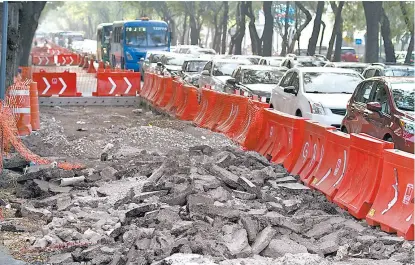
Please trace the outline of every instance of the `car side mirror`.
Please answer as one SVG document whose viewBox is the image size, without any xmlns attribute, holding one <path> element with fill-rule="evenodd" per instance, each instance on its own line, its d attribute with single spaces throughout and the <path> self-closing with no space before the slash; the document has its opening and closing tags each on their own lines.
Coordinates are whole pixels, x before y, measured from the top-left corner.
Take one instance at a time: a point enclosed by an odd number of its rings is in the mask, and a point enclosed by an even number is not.
<svg viewBox="0 0 415 265">
<path fill-rule="evenodd" d="M 378 102 L 369 102 L 368 104 L 367 102 L 366 108 L 371 111 L 377 112 L 381 111 L 381 104 Z"/>
<path fill-rule="evenodd" d="M 235 86 L 237 82 L 236 83 L 236 79 L 232 78 L 231 78 L 227 80 L 226 83 L 231 86 Z"/>
<path fill-rule="evenodd" d="M 162 63 L 161 62 L 157 62 L 157 66 L 161 67 L 162 65 Z"/>
<path fill-rule="evenodd" d="M 201 75 L 208 76 L 210 75 L 209 71 L 207 70 L 203 70 L 201 73 Z"/>
<path fill-rule="evenodd" d="M 296 94 L 295 87 L 293 86 L 289 86 L 284 88 L 284 92 L 287 93 Z"/>
</svg>

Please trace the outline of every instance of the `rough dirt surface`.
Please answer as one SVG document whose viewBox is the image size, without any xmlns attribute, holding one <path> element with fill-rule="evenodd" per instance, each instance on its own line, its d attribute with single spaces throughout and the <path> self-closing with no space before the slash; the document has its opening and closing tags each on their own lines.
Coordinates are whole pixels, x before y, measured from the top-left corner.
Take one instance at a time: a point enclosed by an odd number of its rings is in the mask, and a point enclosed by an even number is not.
<svg viewBox="0 0 415 265">
<path fill-rule="evenodd" d="M 300 184 L 280 166 L 271 164 L 257 153 L 242 151 L 222 135 L 194 127 L 190 124 L 146 111 L 129 108 L 93 107 L 55 108 L 41 108 L 42 129 L 24 140 L 32 151 L 40 155 L 84 163 L 87 169 L 66 171 L 46 166 L 31 166 L 24 175 L 21 169 L 27 164 L 15 155 L 6 160 L 0 196 L 12 205 L 12 209 L 5 210 L 5 220 L 0 223 L 0 234 L 2 242 L 13 256 L 33 264 L 95 264 L 125 265 L 129 264 L 182 265 L 198 264 L 213 265 L 308 265 L 326 264 L 341 265 L 384 265 L 414 264 L 414 244 L 394 235 L 390 235 L 356 220 L 335 205 L 327 201 L 323 195 Z M 100 161 L 103 151 L 107 159 Z"/>
</svg>

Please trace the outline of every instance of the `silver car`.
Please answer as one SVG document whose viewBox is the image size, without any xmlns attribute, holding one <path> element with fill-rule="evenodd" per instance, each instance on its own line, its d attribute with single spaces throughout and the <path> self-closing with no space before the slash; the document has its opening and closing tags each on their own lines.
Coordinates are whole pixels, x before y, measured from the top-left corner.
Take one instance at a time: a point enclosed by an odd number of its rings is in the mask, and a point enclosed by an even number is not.
<svg viewBox="0 0 415 265">
<path fill-rule="evenodd" d="M 234 70 L 240 65 L 246 65 L 253 64 L 248 60 L 244 60 L 222 59 L 215 59 L 208 62 L 205 66 L 203 70 L 199 79 L 199 88 L 209 88 L 215 90 L 224 92 L 224 87 L 225 89 L 226 82 L 231 76 Z"/>
</svg>

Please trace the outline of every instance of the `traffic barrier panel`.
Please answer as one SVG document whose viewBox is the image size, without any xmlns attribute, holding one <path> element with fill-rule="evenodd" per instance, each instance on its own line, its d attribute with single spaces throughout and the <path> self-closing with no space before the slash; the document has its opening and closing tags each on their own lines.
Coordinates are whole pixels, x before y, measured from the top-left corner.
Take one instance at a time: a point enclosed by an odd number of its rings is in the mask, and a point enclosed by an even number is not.
<svg viewBox="0 0 415 265">
<path fill-rule="evenodd" d="M 136 96 L 137 92 L 140 88 L 140 73 L 128 72 L 130 73 L 103 73 L 99 72 L 97 75 L 97 91 L 92 93 L 93 96 Z"/>
<path fill-rule="evenodd" d="M 155 102 L 156 105 L 163 109 L 168 103 L 172 97 L 173 95 L 173 87 L 172 89 L 173 78 L 171 77 L 165 77 L 164 80 L 164 88 L 162 92 L 162 93 L 157 101 L 158 102 Z"/>
<path fill-rule="evenodd" d="M 288 172 L 293 175 L 299 175 L 302 182 L 308 185 L 311 181 L 311 175 L 314 170 L 316 170 L 322 159 L 323 158 L 325 149 L 327 149 L 326 144 L 326 134 L 328 130 L 332 131 L 337 129 L 332 126 L 323 125 L 310 120 L 306 120 L 304 126 L 304 134 L 303 140 L 302 149 L 301 153 L 292 169 Z"/>
<path fill-rule="evenodd" d="M 151 88 L 151 89 L 148 95 L 147 100 L 149 100 L 151 102 L 155 95 L 157 94 L 160 87 L 162 76 L 158 75 L 155 75 L 154 78 Z"/>
<path fill-rule="evenodd" d="M 214 107 L 212 108 L 210 114 L 208 111 L 208 116 L 207 116 L 205 121 L 200 127 L 206 128 L 207 129 L 212 130 L 215 128 L 221 117 L 224 107 L 225 104 L 229 104 L 228 99 L 229 101 L 228 95 L 224 93 L 214 91 L 212 91 L 216 93 L 215 98 L 216 98 Z"/>
<path fill-rule="evenodd" d="M 336 194 L 346 172 L 348 161 L 348 157 L 350 145 L 350 135 L 336 130 L 335 131 L 326 131 L 326 144 L 327 148 L 324 149 L 324 154 L 321 162 L 317 168 L 312 174 L 310 182 L 310 187 L 320 191 L 325 194 L 328 200 L 332 201 Z"/>
<path fill-rule="evenodd" d="M 35 82 L 31 82 L 30 85 L 29 89 L 30 101 L 30 106 L 31 124 L 32 130 L 36 131 L 40 129 L 40 116 L 39 107 L 38 92 L 37 83 Z"/>
<path fill-rule="evenodd" d="M 246 150 L 254 150 L 257 145 L 257 141 L 261 137 L 259 128 L 261 128 L 263 124 L 263 115 L 264 109 L 270 105 L 249 99 L 248 100 L 248 108 L 247 112 L 248 114 L 240 126 L 240 130 L 232 135 L 233 134 L 229 133 L 227 135 Z"/>
<path fill-rule="evenodd" d="M 383 158 L 383 153 L 384 149 L 393 149 L 393 143 L 386 142 L 363 134 L 351 134 L 350 141 L 350 147 L 347 164 L 347 169 L 343 179 L 340 185 L 337 193 L 333 201 L 342 208 L 347 209 L 350 214 L 359 219 L 364 219 L 371 207 L 378 191 L 382 174 Z"/>
<path fill-rule="evenodd" d="M 389 233 L 396 233 L 400 236 L 402 236 L 407 240 L 414 240 L 414 169 L 415 155 L 394 149 L 388 149 L 384 151 L 382 173 L 382 177 L 380 183 L 379 190 L 371 208 L 366 216 L 366 220 L 369 225 L 376 226 L 380 225 L 381 229 Z"/>
<path fill-rule="evenodd" d="M 58 64 L 63 65 L 77 65 L 78 63 L 78 55 L 76 54 L 61 54 L 57 56 L 57 60 Z"/>
<path fill-rule="evenodd" d="M 184 107 L 185 99 L 185 95 L 183 87 L 183 83 L 182 83 L 175 80 L 173 82 L 173 87 L 176 82 L 176 94 L 172 112 L 170 113 L 172 116 L 176 116 L 176 113 L 180 113 Z"/>
<path fill-rule="evenodd" d="M 33 79 L 37 84 L 39 95 L 41 97 L 59 96 L 66 97 L 77 97 L 82 96 L 82 93 L 77 92 L 77 73 L 70 73 L 69 71 L 65 71 L 61 73 L 48 73 L 42 70 L 37 73 L 33 73 Z"/>
<path fill-rule="evenodd" d="M 55 60 L 54 56 L 37 56 L 33 55 L 32 58 L 32 63 L 33 65 L 44 66 L 55 66 Z"/>
<path fill-rule="evenodd" d="M 179 82 L 175 80 L 172 80 L 172 95 L 169 99 L 168 103 L 166 105 L 163 109 L 168 113 L 172 115 L 173 114 L 175 114 L 175 104 L 178 91 L 177 88 L 179 84 Z"/>
<path fill-rule="evenodd" d="M 150 92 L 152 85 L 154 77 L 154 74 L 147 72 L 145 74 L 146 76 L 144 80 L 143 88 L 141 89 L 140 96 L 144 98 L 148 98 L 147 97 Z"/>
<path fill-rule="evenodd" d="M 94 66 L 94 60 L 92 59 L 91 58 L 87 72 L 88 73 L 95 73 L 97 72 Z"/>
<path fill-rule="evenodd" d="M 159 76 L 158 81 L 158 83 L 156 87 L 156 91 L 150 99 L 149 99 L 151 103 L 157 106 L 159 106 L 156 103 L 160 98 L 163 95 L 165 87 L 165 83 L 166 77 L 164 76 Z"/>
<path fill-rule="evenodd" d="M 31 134 L 32 130 L 31 123 L 30 100 L 30 94 L 29 87 L 26 83 L 18 82 L 10 86 L 6 94 L 6 99 L 7 105 L 11 107 L 13 115 L 15 118 L 17 130 L 19 136 L 27 136 Z"/>
<path fill-rule="evenodd" d="M 248 98 L 246 97 L 235 95 L 229 95 L 230 102 L 228 104 L 224 104 L 223 109 L 220 120 L 218 122 L 218 126 L 214 130 L 214 131 L 223 133 L 231 136 L 235 134 L 236 132 L 240 130 L 241 125 L 246 118 L 248 113 L 247 114 L 248 108 Z"/>
<path fill-rule="evenodd" d="M 198 89 L 192 86 L 182 85 L 182 89 L 184 98 L 184 101 L 182 107 L 178 109 L 176 113 L 176 117 L 182 120 L 185 120 L 190 121 L 194 119 L 199 110 L 198 97 Z"/>
<path fill-rule="evenodd" d="M 201 98 L 201 102 L 199 112 L 196 116 L 193 122 L 196 126 L 203 127 L 204 127 L 209 118 L 212 114 L 213 110 L 217 107 L 216 102 L 218 93 L 215 91 L 208 89 L 204 88 L 202 89 Z"/>
</svg>

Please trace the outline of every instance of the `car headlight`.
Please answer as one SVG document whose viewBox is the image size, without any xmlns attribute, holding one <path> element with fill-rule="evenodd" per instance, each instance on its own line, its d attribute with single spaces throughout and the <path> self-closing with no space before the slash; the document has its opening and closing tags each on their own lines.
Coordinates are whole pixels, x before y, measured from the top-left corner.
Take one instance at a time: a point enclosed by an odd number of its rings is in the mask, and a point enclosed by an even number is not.
<svg viewBox="0 0 415 265">
<path fill-rule="evenodd" d="M 323 107 L 321 103 L 312 103 L 311 106 L 311 110 L 313 114 L 325 115 L 324 107 Z"/>
<path fill-rule="evenodd" d="M 403 130 L 405 132 L 409 134 L 414 134 L 414 122 L 404 119 L 400 119 L 400 123 L 401 127 Z"/>
<path fill-rule="evenodd" d="M 218 84 L 214 84 L 216 85 L 214 86 L 216 90 L 223 90 L 224 88 L 224 84 L 220 83 L 216 83 Z"/>
<path fill-rule="evenodd" d="M 128 52 L 126 52 L 127 61 L 128 60 L 133 60 L 133 59 L 132 55 Z"/>
</svg>

